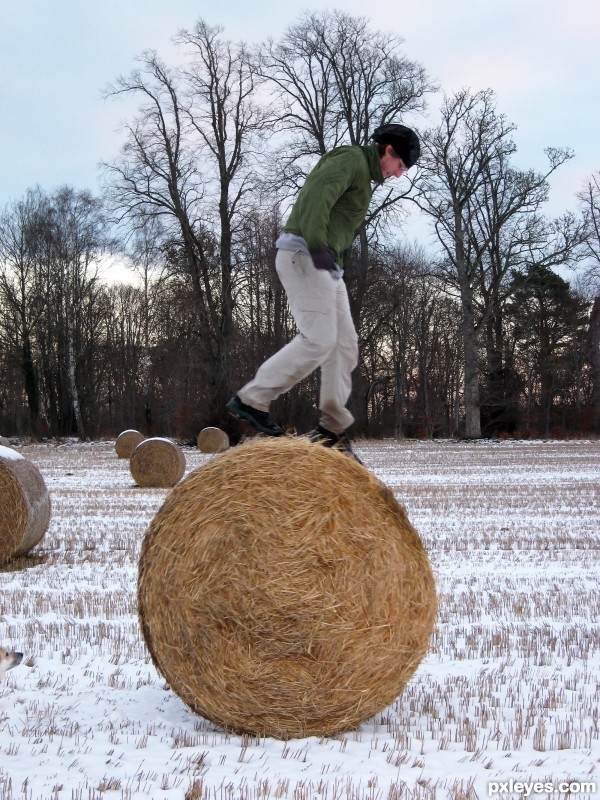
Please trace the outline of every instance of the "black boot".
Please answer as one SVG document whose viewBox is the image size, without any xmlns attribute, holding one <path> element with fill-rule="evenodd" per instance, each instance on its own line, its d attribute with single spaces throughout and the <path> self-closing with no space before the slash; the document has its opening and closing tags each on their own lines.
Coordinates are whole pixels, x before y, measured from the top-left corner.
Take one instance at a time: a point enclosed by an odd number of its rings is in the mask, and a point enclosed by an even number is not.
<svg viewBox="0 0 600 800">
<path fill-rule="evenodd" d="M 226 410 L 234 417 L 245 421 L 258 431 L 271 436 L 280 436 L 284 433 L 281 427 L 276 424 L 269 416 L 268 412 L 261 411 L 254 408 L 243 403 L 236 394 L 225 406 Z"/>
<path fill-rule="evenodd" d="M 311 442 L 321 444 L 326 447 L 334 447 L 355 460 L 362 465 L 363 463 L 352 448 L 350 439 L 347 433 L 343 433 L 338 435 L 326 429 L 322 425 L 318 425 L 315 429 L 308 434 L 308 437 Z"/>
</svg>

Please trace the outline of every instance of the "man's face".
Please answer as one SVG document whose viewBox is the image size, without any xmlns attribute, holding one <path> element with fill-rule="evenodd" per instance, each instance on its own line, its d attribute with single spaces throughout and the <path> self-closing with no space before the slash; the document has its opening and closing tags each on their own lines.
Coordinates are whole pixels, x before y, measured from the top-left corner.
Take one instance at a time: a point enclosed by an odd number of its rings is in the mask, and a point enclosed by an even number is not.
<svg viewBox="0 0 600 800">
<path fill-rule="evenodd" d="M 383 155 L 380 158 L 382 172 L 384 179 L 391 177 L 399 178 L 405 173 L 407 169 L 402 159 L 396 156 L 391 145 L 388 144 Z"/>
</svg>

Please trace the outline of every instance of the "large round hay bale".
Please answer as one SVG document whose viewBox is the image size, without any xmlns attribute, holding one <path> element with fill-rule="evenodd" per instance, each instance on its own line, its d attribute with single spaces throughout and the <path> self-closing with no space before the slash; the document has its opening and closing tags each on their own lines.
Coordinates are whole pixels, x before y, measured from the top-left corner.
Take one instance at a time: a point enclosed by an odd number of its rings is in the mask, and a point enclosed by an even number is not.
<svg viewBox="0 0 600 800">
<path fill-rule="evenodd" d="M 144 435 L 136 430 L 128 429 L 119 434 L 115 443 L 115 448 L 118 458 L 130 458 L 135 448 L 145 439 Z"/>
<path fill-rule="evenodd" d="M 46 484 L 38 468 L 30 461 L 16 451 L 0 445 L 0 501 L 2 508 L 0 515 L 0 563 L 4 563 L 13 557 L 24 555 L 42 539 L 49 525 L 51 506 Z"/>
<path fill-rule="evenodd" d="M 429 561 L 419 538 L 391 491 L 366 469 L 348 456 L 300 438 L 257 439 L 232 449 L 193 472 L 173 490 L 155 516 L 145 536 L 139 564 L 138 609 L 143 635 L 156 667 L 183 701 L 198 713 L 233 732 L 284 738 L 326 735 L 353 728 L 386 707 L 400 694 L 427 650 L 436 610 L 435 586 Z"/>
<path fill-rule="evenodd" d="M 229 438 L 226 432 L 216 427 L 205 427 L 199 434 L 197 440 L 197 445 L 200 452 L 207 453 L 220 453 L 226 451 L 230 446 Z"/>
<path fill-rule="evenodd" d="M 156 437 L 146 439 L 138 444 L 130 457 L 130 471 L 137 484 L 143 487 L 160 487 L 165 488 L 173 486 L 181 480 L 185 471 L 186 463 L 185 457 L 181 449 L 174 442 L 165 438 Z"/>
</svg>

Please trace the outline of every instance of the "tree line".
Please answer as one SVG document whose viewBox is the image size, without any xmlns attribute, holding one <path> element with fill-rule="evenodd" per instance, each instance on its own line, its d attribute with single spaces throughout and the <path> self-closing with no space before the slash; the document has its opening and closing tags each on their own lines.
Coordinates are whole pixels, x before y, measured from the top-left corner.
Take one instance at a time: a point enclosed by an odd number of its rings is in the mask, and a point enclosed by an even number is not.
<svg viewBox="0 0 600 800">
<path fill-rule="evenodd" d="M 413 121 L 421 136 L 423 156 L 410 179 L 377 188 L 368 216 L 346 258 L 345 273 L 362 352 L 350 399 L 358 436 L 542 436 L 600 432 L 600 172 L 591 176 L 577 199 L 577 209 L 554 220 L 544 213 L 551 175 L 573 156 L 569 149 L 547 148 L 547 168 L 541 172 L 514 167 L 514 128 L 498 110 L 493 90 L 444 95 L 436 124 L 423 130 L 417 125 L 437 87 L 420 64 L 406 58 L 400 38 L 371 30 L 366 19 L 330 11 L 304 15 L 277 40 L 252 47 L 224 39 L 221 31 L 200 20 L 192 30 L 178 33 L 182 62 L 170 67 L 154 52 L 144 53 L 135 69 L 106 89 L 107 97 L 134 96 L 138 110 L 126 124 L 122 152 L 104 164 L 104 191 L 100 197 L 65 186 L 49 192 L 35 186 L 0 215 L 0 367 L 5 378 L 0 387 L 0 432 L 8 435 L 100 437 L 134 426 L 148 434 L 193 440 L 204 426 L 218 425 L 236 438 L 242 432 L 223 410 L 228 397 L 295 333 L 274 268 L 275 242 L 295 193 L 320 155 L 339 144 L 366 145 L 375 126 L 391 121 Z M 315 425 L 316 376 L 311 376 L 274 404 L 272 415 L 291 430 L 306 431 Z M 406 243 L 406 211 L 415 206 L 431 221 L 434 249 Z M 106 282 L 102 271 L 112 259 L 128 264 L 134 279 L 128 284 Z M 563 279 L 556 268 L 578 268 L 578 282 Z"/>
</svg>

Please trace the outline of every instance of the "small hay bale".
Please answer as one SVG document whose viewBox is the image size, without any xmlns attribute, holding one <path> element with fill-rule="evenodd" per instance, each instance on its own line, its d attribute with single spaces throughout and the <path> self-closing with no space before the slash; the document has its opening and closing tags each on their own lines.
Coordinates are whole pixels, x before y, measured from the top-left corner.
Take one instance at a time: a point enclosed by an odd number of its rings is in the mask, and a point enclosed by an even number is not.
<svg viewBox="0 0 600 800">
<path fill-rule="evenodd" d="M 5 437 L 4 436 L 0 436 L 0 446 L 9 447 L 10 447 L 10 443 L 8 439 Z"/>
<path fill-rule="evenodd" d="M 120 433 L 116 440 L 115 445 L 116 452 L 119 458 L 130 458 L 135 448 L 145 439 L 144 435 L 136 430 L 130 429 Z"/>
<path fill-rule="evenodd" d="M 436 612 L 435 586 L 429 560 L 419 538 L 391 491 L 364 467 L 343 454 L 299 438 L 256 439 L 232 449 L 193 472 L 172 491 L 146 531 L 139 562 L 138 609 L 142 632 L 154 663 L 171 687 L 191 709 L 232 732 L 283 738 L 328 735 L 354 728 L 389 705 L 402 691 L 427 650 Z"/>
<path fill-rule="evenodd" d="M 216 427 L 207 427 L 202 430 L 198 436 L 197 441 L 198 451 L 205 453 L 220 453 L 226 451 L 230 446 L 229 438 L 226 432 Z"/>
<path fill-rule="evenodd" d="M 0 445 L 0 500 L 2 507 L 0 518 L 0 564 L 12 558 L 24 555 L 42 539 L 49 525 L 51 506 L 46 484 L 38 468 L 31 462 L 16 451 Z"/>
<path fill-rule="evenodd" d="M 130 470 L 134 479 L 139 486 L 146 487 L 165 488 L 173 486 L 181 480 L 185 471 L 186 463 L 185 457 L 182 451 L 175 443 L 168 439 L 157 437 L 144 439 L 134 450 L 130 459 Z"/>
</svg>

